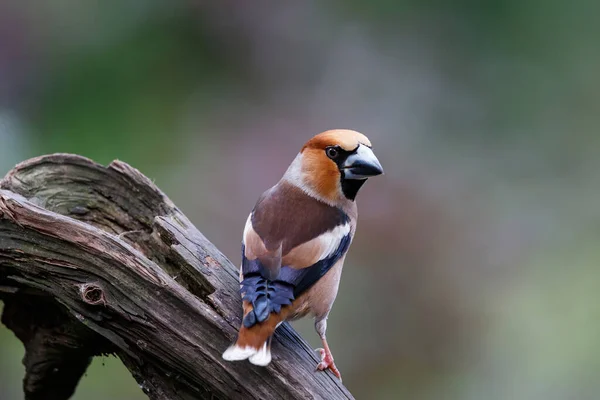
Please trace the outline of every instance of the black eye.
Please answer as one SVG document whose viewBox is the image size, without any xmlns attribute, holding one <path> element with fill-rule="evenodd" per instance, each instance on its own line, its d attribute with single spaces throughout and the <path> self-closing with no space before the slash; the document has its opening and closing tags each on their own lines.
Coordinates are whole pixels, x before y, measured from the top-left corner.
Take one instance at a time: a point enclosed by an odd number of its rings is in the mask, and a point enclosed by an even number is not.
<svg viewBox="0 0 600 400">
<path fill-rule="evenodd" d="M 326 147 L 326 152 L 327 156 L 331 159 L 334 159 L 338 157 L 339 155 L 339 150 L 334 147 L 328 147 L 327 149 Z"/>
</svg>

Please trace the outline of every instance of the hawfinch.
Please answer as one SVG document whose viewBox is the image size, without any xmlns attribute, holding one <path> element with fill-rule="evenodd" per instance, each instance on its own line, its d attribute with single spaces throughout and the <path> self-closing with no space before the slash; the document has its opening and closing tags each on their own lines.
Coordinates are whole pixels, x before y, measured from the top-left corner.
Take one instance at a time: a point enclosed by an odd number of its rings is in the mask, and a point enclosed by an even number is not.
<svg viewBox="0 0 600 400">
<path fill-rule="evenodd" d="M 223 358 L 229 361 L 249 359 L 252 364 L 266 367 L 271 361 L 270 345 L 274 331 L 282 322 L 296 319 L 309 315 L 315 317 L 315 328 L 322 341 L 321 361 L 316 368 L 322 370 L 329 369 L 341 379 L 326 339 L 327 318 L 336 296 L 345 257 L 355 232 L 357 216 L 356 194 L 368 178 L 383 173 L 382 166 L 372 151 L 370 141 L 361 133 L 349 130 L 330 130 L 317 135 L 306 143 L 277 184 L 261 195 L 247 220 L 243 234 L 240 282 L 243 305 L 243 320 L 236 342 L 223 353 Z"/>
</svg>

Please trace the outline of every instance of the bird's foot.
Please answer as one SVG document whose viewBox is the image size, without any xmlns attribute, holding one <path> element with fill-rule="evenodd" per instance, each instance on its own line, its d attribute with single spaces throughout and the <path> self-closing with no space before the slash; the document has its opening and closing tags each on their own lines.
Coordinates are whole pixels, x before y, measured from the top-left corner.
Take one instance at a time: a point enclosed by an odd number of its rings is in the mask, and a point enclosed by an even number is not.
<svg viewBox="0 0 600 400">
<path fill-rule="evenodd" d="M 331 353 L 322 348 L 318 348 L 317 351 L 320 351 L 321 361 L 317 366 L 316 369 L 322 371 L 329 369 L 342 381 L 341 375 L 339 371 L 335 365 L 333 357 Z"/>
</svg>

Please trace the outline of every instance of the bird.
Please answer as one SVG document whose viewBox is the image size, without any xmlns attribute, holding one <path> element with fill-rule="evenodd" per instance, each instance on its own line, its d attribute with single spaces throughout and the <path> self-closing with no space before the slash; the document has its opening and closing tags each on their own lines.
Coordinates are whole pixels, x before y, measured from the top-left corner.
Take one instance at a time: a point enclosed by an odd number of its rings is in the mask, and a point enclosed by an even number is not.
<svg viewBox="0 0 600 400">
<path fill-rule="evenodd" d="M 374 153 L 369 139 L 362 133 L 347 129 L 333 129 L 318 134 L 306 142 L 283 175 L 280 181 L 261 195 L 246 221 L 242 241 L 242 260 L 239 274 L 243 316 L 236 341 L 223 352 L 222 358 L 227 361 L 249 360 L 253 365 L 266 366 L 271 362 L 271 343 L 274 332 L 281 323 L 309 316 L 313 316 L 315 329 L 324 347 L 318 349 L 321 359 L 315 370 L 330 370 L 341 380 L 341 375 L 336 365 L 326 338 L 327 320 L 338 291 L 343 264 L 356 230 L 357 214 L 356 195 L 368 178 L 383 174 L 383 168 Z"/>
</svg>

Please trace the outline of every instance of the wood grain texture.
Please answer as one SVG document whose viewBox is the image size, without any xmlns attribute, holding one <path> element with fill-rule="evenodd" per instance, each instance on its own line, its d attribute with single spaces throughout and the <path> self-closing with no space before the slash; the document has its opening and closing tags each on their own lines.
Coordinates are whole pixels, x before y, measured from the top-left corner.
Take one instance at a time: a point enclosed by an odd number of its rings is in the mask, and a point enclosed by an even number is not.
<svg viewBox="0 0 600 400">
<path fill-rule="evenodd" d="M 278 329 L 273 342 L 274 361 L 264 369 L 245 362 L 229 363 L 221 360 L 221 353 L 234 339 L 242 317 L 237 268 L 197 230 L 184 214 L 145 176 L 125 163 L 116 161 L 106 167 L 76 155 L 56 154 L 33 159 L 17 165 L 0 183 L 0 297 L 5 304 L 2 322 L 17 335 L 26 347 L 24 390 L 26 399 L 69 399 L 93 356 L 112 353 L 120 357 L 150 399 L 353 399 L 351 395 L 331 373 L 316 372 L 317 353 L 286 323 Z"/>
</svg>

